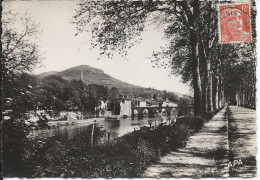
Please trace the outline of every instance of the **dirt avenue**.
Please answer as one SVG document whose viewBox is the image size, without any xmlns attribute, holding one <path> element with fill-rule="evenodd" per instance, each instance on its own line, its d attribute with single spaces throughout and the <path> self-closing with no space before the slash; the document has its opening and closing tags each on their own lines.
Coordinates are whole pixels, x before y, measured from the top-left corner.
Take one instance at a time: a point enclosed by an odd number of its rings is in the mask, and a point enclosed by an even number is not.
<svg viewBox="0 0 260 180">
<path fill-rule="evenodd" d="M 246 108 L 234 106 L 229 107 L 229 116 L 227 113 L 228 109 L 224 108 L 207 123 L 204 126 L 201 130 L 187 141 L 187 146 L 163 157 L 155 164 L 147 168 L 142 177 L 173 177 L 177 178 L 182 177 L 231 177 L 235 176 L 244 177 L 250 177 L 256 174 L 256 116 L 255 110 L 253 110 Z"/>
</svg>

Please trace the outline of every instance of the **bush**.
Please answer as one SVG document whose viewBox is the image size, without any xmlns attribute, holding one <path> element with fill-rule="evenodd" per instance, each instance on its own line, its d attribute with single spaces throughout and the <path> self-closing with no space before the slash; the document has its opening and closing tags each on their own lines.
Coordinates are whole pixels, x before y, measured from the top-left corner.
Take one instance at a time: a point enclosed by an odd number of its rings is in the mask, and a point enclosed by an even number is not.
<svg viewBox="0 0 260 180">
<path fill-rule="evenodd" d="M 206 153 L 206 156 L 209 158 L 214 158 L 216 160 L 221 160 L 227 158 L 228 150 L 222 147 L 218 147 L 215 149 L 211 150 Z"/>
<path fill-rule="evenodd" d="M 23 176 L 30 177 L 81 177 L 85 178 L 106 177 L 127 177 L 131 178 L 138 177 L 143 173 L 147 166 L 158 161 L 160 157 L 170 152 L 186 146 L 186 142 L 190 135 L 197 131 L 202 127 L 204 120 L 200 118 L 187 117 L 179 119 L 174 125 L 164 126 L 160 126 L 154 130 L 150 130 L 150 128 L 144 127 L 137 131 L 133 132 L 109 142 L 102 143 L 98 143 L 105 133 L 99 128 L 95 128 L 94 139 L 96 143 L 95 147 L 91 147 L 91 137 L 92 125 L 86 131 L 75 137 L 69 140 L 54 137 L 46 139 L 35 139 L 31 141 L 28 141 L 26 152 L 26 172 L 25 170 Z"/>
<path fill-rule="evenodd" d="M 220 127 L 218 131 L 216 132 L 222 133 L 226 133 L 227 131 L 227 126 L 223 125 L 225 126 Z"/>
<path fill-rule="evenodd" d="M 217 113 L 214 111 L 208 111 L 210 112 L 206 112 L 204 116 L 206 116 L 204 118 L 208 120 L 212 118 L 213 118 L 213 116 Z"/>
<path fill-rule="evenodd" d="M 196 130 L 194 131 L 196 132 L 204 125 L 202 124 L 208 120 L 204 119 L 203 119 L 199 117 L 183 117 L 181 118 L 177 118 L 177 122 L 175 123 L 180 124 L 184 124 L 190 127 L 190 129 Z"/>
<path fill-rule="evenodd" d="M 4 120 L 2 123 L 2 130 L 3 128 L 2 136 L 2 140 L 3 152 L 2 150 L 3 162 L 4 166 L 3 171 L 3 176 L 8 176 L 10 175 L 15 176 L 19 176 L 21 172 L 22 173 L 24 168 L 23 159 L 24 151 L 26 136 L 28 135 L 29 131 L 29 130 L 23 119 L 18 119 L 14 120 L 14 118 L 12 118 L 8 120 Z"/>
<path fill-rule="evenodd" d="M 177 119 L 177 122 L 173 125 L 165 126 L 161 125 L 152 131 L 149 127 L 145 127 L 109 142 L 101 143 L 101 139 L 104 135 L 104 131 L 97 127 L 95 128 L 94 137 L 95 146 L 91 146 L 91 137 L 92 125 L 85 131 L 69 140 L 53 137 L 47 139 L 41 138 L 36 138 L 28 139 L 25 146 L 24 161 L 24 170 L 21 175 L 24 177 L 74 177 L 91 178 L 104 177 L 108 178 L 123 177 L 133 178 L 136 177 L 140 177 L 147 166 L 158 161 L 160 157 L 165 155 L 171 151 L 175 151 L 186 146 L 186 141 L 188 140 L 189 136 L 198 131 L 206 120 L 198 117 L 183 117 Z"/>
</svg>

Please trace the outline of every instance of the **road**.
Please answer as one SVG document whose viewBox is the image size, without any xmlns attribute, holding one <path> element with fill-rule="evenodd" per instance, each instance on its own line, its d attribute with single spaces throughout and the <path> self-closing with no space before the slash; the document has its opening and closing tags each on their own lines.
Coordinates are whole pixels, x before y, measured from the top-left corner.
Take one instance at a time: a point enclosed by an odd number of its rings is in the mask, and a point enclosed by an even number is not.
<svg viewBox="0 0 260 180">
<path fill-rule="evenodd" d="M 208 122 L 204 126 L 199 132 L 189 138 L 187 142 L 187 146 L 163 157 L 156 163 L 147 168 L 142 177 L 164 178 L 176 177 L 174 178 L 187 177 L 193 178 L 210 177 L 251 177 L 255 176 L 256 168 L 255 162 L 256 150 L 255 132 L 256 124 L 255 110 L 246 109 L 241 107 L 232 106 L 228 109 L 225 107 Z M 227 113 L 231 114 L 228 117 Z"/>
<path fill-rule="evenodd" d="M 230 113 L 229 120 L 229 134 L 230 160 L 233 166 L 230 166 L 230 176 L 235 177 L 250 177 L 255 176 L 256 172 L 256 153 L 257 149 L 256 148 L 256 111 L 246 108 L 235 106 L 230 106 L 229 109 Z M 241 163 L 235 163 L 239 161 Z"/>
</svg>

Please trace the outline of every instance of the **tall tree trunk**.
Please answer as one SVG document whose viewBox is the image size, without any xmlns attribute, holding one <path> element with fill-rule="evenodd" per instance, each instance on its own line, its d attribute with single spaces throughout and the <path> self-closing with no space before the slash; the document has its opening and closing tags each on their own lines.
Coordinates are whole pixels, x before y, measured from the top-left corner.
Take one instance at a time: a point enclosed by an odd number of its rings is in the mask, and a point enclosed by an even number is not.
<svg viewBox="0 0 260 180">
<path fill-rule="evenodd" d="M 208 86 L 207 93 L 207 106 L 208 104 L 207 110 L 209 111 L 213 111 L 213 104 L 212 89 L 212 80 L 211 67 L 210 60 L 207 60 L 207 72 L 208 84 L 207 88 Z"/>
<path fill-rule="evenodd" d="M 243 89 L 242 100 L 242 105 L 244 108 L 245 104 L 245 91 Z"/>
<path fill-rule="evenodd" d="M 256 79 L 256 74 L 254 73 L 253 83 L 252 81 L 253 85 L 252 94 L 252 106 L 253 104 L 252 108 L 255 109 L 256 107 L 256 82 L 255 77 Z"/>
<path fill-rule="evenodd" d="M 192 58 L 193 56 L 192 63 L 192 71 L 193 79 L 194 97 L 194 115 L 196 116 L 200 116 L 203 114 L 202 101 L 202 92 L 200 75 L 199 62 L 199 47 L 198 34 L 195 30 L 191 30 L 190 34 L 192 50 Z"/>
<path fill-rule="evenodd" d="M 222 97 L 221 92 L 222 85 L 221 82 L 222 84 L 221 80 L 221 76 L 219 73 L 218 78 L 218 85 L 219 83 L 218 92 L 218 105 L 219 109 L 222 108 L 222 100 L 221 102 Z"/>
<path fill-rule="evenodd" d="M 221 87 L 221 81 L 219 81 L 219 85 L 218 94 L 218 107 L 221 108 L 222 108 L 222 100 Z"/>
<path fill-rule="evenodd" d="M 207 109 L 207 92 L 206 94 L 207 90 L 206 92 L 207 88 L 205 84 L 205 81 L 202 86 L 202 107 L 203 113 L 205 113 Z"/>
<path fill-rule="evenodd" d="M 214 79 L 212 75 L 212 99 L 213 103 L 212 101 L 213 105 L 213 110 L 215 111 L 217 108 L 217 81 L 215 77 Z"/>
<path fill-rule="evenodd" d="M 224 105 L 228 104 L 227 99 L 227 97 L 225 91 L 224 90 L 222 91 L 223 97 L 223 101 Z"/>
<path fill-rule="evenodd" d="M 191 4 L 192 7 L 190 9 L 189 7 L 184 5 L 182 6 L 185 10 L 185 12 L 187 16 L 187 23 L 188 23 L 190 27 L 189 28 L 191 49 L 192 59 L 192 75 L 194 94 L 194 115 L 197 116 L 202 116 L 203 114 L 202 101 L 202 92 L 200 74 L 200 70 L 199 65 L 200 61 L 199 50 L 199 34 L 198 30 L 199 24 L 198 25 L 199 20 L 198 20 L 200 13 L 200 6 L 199 8 L 200 3 L 199 0 L 194 0 Z"/>
<path fill-rule="evenodd" d="M 220 108 L 219 103 L 219 80 L 217 80 L 216 83 L 216 91 L 215 100 L 216 104 L 215 102 L 216 106 L 216 110 L 218 110 Z"/>
<path fill-rule="evenodd" d="M 216 109 L 214 110 L 216 110 L 220 109 L 219 100 L 219 87 L 220 89 L 219 80 L 220 82 L 219 75 L 220 77 L 219 72 L 219 64 L 217 64 L 217 69 L 215 77 L 216 81 L 216 85 L 215 89 L 216 93 L 215 98 L 215 103 Z"/>
<path fill-rule="evenodd" d="M 239 93 L 237 91 L 236 96 L 236 106 L 239 106 Z"/>
<path fill-rule="evenodd" d="M 226 100 L 225 102 L 226 98 L 225 100 L 225 95 L 224 88 L 225 90 L 224 84 L 222 79 L 221 81 L 221 91 L 220 89 L 221 95 L 221 100 L 222 106 L 225 106 Z"/>
</svg>

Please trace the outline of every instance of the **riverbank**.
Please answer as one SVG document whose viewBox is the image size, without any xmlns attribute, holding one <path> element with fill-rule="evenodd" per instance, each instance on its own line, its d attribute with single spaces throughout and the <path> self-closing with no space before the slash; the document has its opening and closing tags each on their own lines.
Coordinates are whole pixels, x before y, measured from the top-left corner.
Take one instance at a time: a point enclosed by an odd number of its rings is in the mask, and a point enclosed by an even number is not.
<svg viewBox="0 0 260 180">
<path fill-rule="evenodd" d="M 68 125 L 83 124 L 91 124 L 98 121 L 103 120 L 105 119 L 103 118 L 90 118 L 90 119 L 74 120 L 69 120 L 53 121 L 49 121 L 48 124 L 50 126 L 61 126 Z"/>
<path fill-rule="evenodd" d="M 16 172 L 16 174 L 10 175 L 11 177 L 15 176 L 32 178 L 41 177 L 73 177 L 92 178 L 103 177 L 107 178 L 124 177 L 132 178 L 135 177 L 140 177 L 141 175 L 148 166 L 157 161 L 160 157 L 178 149 L 186 146 L 186 142 L 191 135 L 198 131 L 209 118 L 205 119 L 190 117 L 185 117 L 187 118 L 178 119 L 174 125 L 164 126 L 160 126 L 155 129 L 150 129 L 149 127 L 145 127 L 106 143 L 101 144 L 99 140 L 106 134 L 101 128 L 95 127 L 94 132 L 93 141 L 91 137 L 93 126 L 88 126 L 88 129 L 82 133 L 68 140 L 64 138 L 50 137 L 52 138 L 37 138 L 28 140 L 26 147 L 26 152 L 24 156 L 24 165 L 20 172 Z"/>
<path fill-rule="evenodd" d="M 30 136 L 33 135 L 37 135 L 47 137 L 58 136 L 64 138 L 70 139 L 80 134 L 86 130 L 89 125 L 93 124 L 93 122 L 96 122 L 98 127 L 99 126 L 103 127 L 103 130 L 106 130 L 106 134 L 108 137 L 108 133 L 110 133 L 110 139 L 114 139 L 120 137 L 139 129 L 144 126 L 150 126 L 149 121 L 153 121 L 152 125 L 154 125 L 155 118 L 147 118 L 145 117 L 141 119 L 128 117 L 129 118 L 123 119 L 125 118 L 119 118 L 118 121 L 112 121 L 100 119 L 95 121 L 92 119 L 91 121 L 87 121 L 83 123 L 76 124 L 70 125 L 61 125 L 59 126 L 46 129 L 40 129 L 31 131 Z M 104 136 L 103 141 L 104 141 L 108 139 L 109 138 Z M 78 122 L 82 122 L 80 119 Z"/>
</svg>

